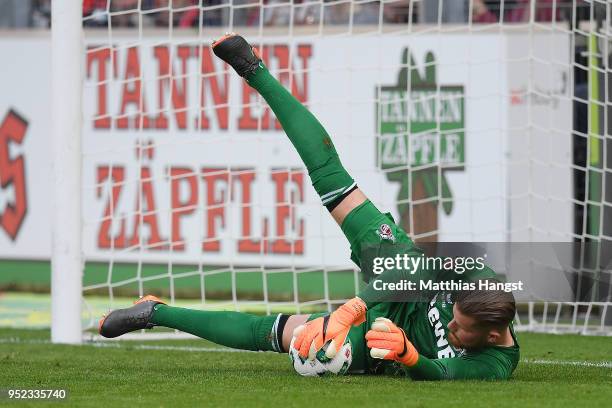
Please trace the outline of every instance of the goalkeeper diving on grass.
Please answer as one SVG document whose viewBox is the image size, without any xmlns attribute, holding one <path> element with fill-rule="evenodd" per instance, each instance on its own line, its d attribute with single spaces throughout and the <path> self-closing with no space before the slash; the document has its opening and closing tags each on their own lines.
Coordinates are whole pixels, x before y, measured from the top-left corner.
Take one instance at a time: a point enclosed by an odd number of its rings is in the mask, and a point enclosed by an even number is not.
<svg viewBox="0 0 612 408">
<path fill-rule="evenodd" d="M 231 33 L 212 43 L 213 52 L 232 67 L 253 88 L 264 98 L 277 117 L 289 139 L 304 162 L 314 188 L 350 243 L 351 259 L 360 267 L 367 285 L 357 296 L 328 314 L 258 316 L 239 312 L 194 310 L 169 306 L 159 299 L 149 295 L 138 300 L 133 307 L 113 311 L 100 320 L 99 331 L 102 336 L 112 338 L 132 331 L 160 326 L 181 330 L 222 345 L 238 349 L 290 353 L 298 373 L 300 365 L 322 357 L 332 361 L 350 342 L 352 357 L 347 373 L 398 374 L 421 380 L 490 379 L 509 379 L 519 360 L 519 346 L 511 324 L 516 311 L 513 293 L 501 290 L 420 291 L 418 298 L 402 298 L 377 289 L 375 284 L 424 280 L 439 281 L 457 279 L 474 282 L 495 281 L 495 273 L 487 267 L 471 270 L 461 275 L 445 270 L 421 268 L 411 272 L 393 267 L 375 275 L 371 273 L 371 254 L 422 256 L 422 252 L 388 214 L 380 212 L 357 186 L 342 164 L 330 137 L 318 120 L 271 75 L 256 50 L 241 36 Z"/>
</svg>

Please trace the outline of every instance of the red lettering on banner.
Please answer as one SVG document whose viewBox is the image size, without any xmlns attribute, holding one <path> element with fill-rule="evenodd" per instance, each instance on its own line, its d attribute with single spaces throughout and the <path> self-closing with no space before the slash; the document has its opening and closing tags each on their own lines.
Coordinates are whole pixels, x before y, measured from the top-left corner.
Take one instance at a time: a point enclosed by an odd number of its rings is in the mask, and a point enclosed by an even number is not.
<svg viewBox="0 0 612 408">
<path fill-rule="evenodd" d="M 308 77 L 307 73 L 308 69 L 308 61 L 312 55 L 312 47 L 309 45 L 299 45 L 297 48 L 297 53 L 302 62 L 301 73 L 302 71 L 301 88 L 292 65 L 290 67 L 289 54 L 289 48 L 286 46 L 276 46 L 274 49 L 275 55 L 279 63 L 279 81 L 286 87 L 290 88 L 292 95 L 302 103 L 306 103 L 308 99 Z"/>
<path fill-rule="evenodd" d="M 229 186 L 229 174 L 227 170 L 219 168 L 202 168 L 202 176 L 206 184 L 206 203 L 205 203 L 207 226 L 206 237 L 202 245 L 202 250 L 206 252 L 220 252 L 220 242 L 217 231 L 217 220 L 219 220 L 223 229 L 225 226 L 225 219 L 226 193 Z M 215 194 L 216 188 L 220 183 L 223 189 L 219 195 Z"/>
<path fill-rule="evenodd" d="M 240 183 L 241 199 L 242 226 L 241 233 L 242 238 L 238 240 L 238 252 L 243 253 L 258 253 L 264 251 L 261 240 L 253 239 L 251 227 L 252 187 L 253 182 L 256 177 L 255 171 L 241 171 L 237 174 L 232 176 Z"/>
<path fill-rule="evenodd" d="M 136 198 L 136 210 L 134 216 L 134 224 L 133 233 L 130 244 L 132 246 L 140 245 L 140 238 L 141 224 L 149 226 L 149 238 L 145 245 L 149 248 L 156 250 L 167 249 L 166 245 L 160 245 L 165 241 L 160 234 L 157 216 L 157 212 L 150 168 L 142 166 L 140 174 L 139 187 L 139 192 Z M 146 209 L 142 206 L 144 200 Z"/>
<path fill-rule="evenodd" d="M 174 66 L 170 60 L 170 54 L 168 46 L 158 46 L 154 48 L 154 55 L 158 62 L 158 104 L 159 112 L 157 116 L 154 120 L 154 126 L 158 129 L 168 129 L 168 120 L 164 111 L 165 107 L 165 102 L 166 88 L 171 88 L 171 100 L 177 124 L 178 129 L 187 129 L 187 78 L 188 74 L 187 69 L 187 62 L 191 55 L 191 47 L 187 46 L 178 46 L 176 53 L 180 61 L 181 68 L 179 72 L 175 72 Z M 176 78 L 180 75 L 180 79 Z"/>
<path fill-rule="evenodd" d="M 111 48 L 100 48 L 87 51 L 86 66 L 87 77 L 90 78 L 93 65 L 97 65 L 97 111 L 93 126 L 96 129 L 109 129 L 111 126 L 111 120 L 108 113 L 107 94 L 107 83 L 108 79 L 107 72 L 107 67 L 108 63 L 111 59 Z M 115 66 L 113 72 L 116 73 L 116 51 L 114 51 L 114 56 L 113 60 Z"/>
<path fill-rule="evenodd" d="M 137 140 L 135 144 L 135 152 L 134 150 L 136 160 L 140 161 L 142 159 L 154 160 L 155 150 L 155 145 L 153 140 L 143 141 Z"/>
<path fill-rule="evenodd" d="M 119 235 L 115 237 L 111 237 L 111 232 L 112 222 L 115 215 L 120 194 L 124 185 L 125 175 L 124 167 L 119 167 L 113 166 L 111 171 L 111 166 L 101 166 L 97 168 L 97 185 L 96 192 L 97 198 L 101 198 L 103 190 L 102 183 L 106 182 L 110 176 L 111 184 L 111 192 L 105 207 L 104 213 L 98 234 L 98 242 L 97 244 L 99 248 L 126 248 L 126 227 L 124 218 L 120 218 L 120 231 Z"/>
<path fill-rule="evenodd" d="M 210 121 L 206 114 L 206 85 L 208 84 L 211 92 L 216 115 L 220 129 L 228 130 L 228 117 L 229 113 L 228 102 L 229 78 L 227 66 L 222 75 L 223 81 L 222 86 L 220 84 L 213 60 L 211 48 L 207 47 L 201 47 L 202 56 L 200 69 L 201 79 L 201 87 L 200 91 L 201 103 L 200 117 L 196 121 L 196 128 L 201 129 L 209 129 L 210 125 Z M 196 48 L 196 55 L 199 56 L 200 52 L 200 48 Z"/>
<path fill-rule="evenodd" d="M 148 102 L 155 105 L 155 115 L 148 115 L 146 95 L 153 89 L 146 90 L 143 81 L 139 47 L 130 47 L 121 53 L 121 91 L 118 102 L 109 98 L 109 76 L 117 77 L 119 54 L 114 48 L 90 48 L 86 60 L 86 72 L 89 80 L 94 76 L 94 69 L 97 69 L 96 85 L 96 112 L 93 122 L 94 129 L 111 129 L 113 116 L 116 129 L 169 129 L 169 116 L 175 116 L 177 130 L 189 130 L 189 86 L 195 86 L 189 70 L 197 66 L 199 77 L 200 109 L 193 123 L 196 129 L 210 129 L 213 114 L 218 124 L 218 129 L 226 131 L 229 127 L 229 67 L 225 64 L 220 72 L 216 67 L 222 63 L 216 62 L 210 46 L 179 45 L 173 53 L 169 45 L 152 47 L 152 58 L 156 63 L 158 71 L 155 94 L 158 100 Z M 259 46 L 263 60 L 277 72 L 279 81 L 302 103 L 308 103 L 308 68 L 312 53 L 312 44 L 298 44 L 292 54 L 287 44 Z M 257 109 L 257 92 L 242 81 L 242 107 L 236 122 L 239 130 L 281 129 L 280 125 L 264 102 L 261 109 Z M 198 63 L 190 64 L 197 57 Z M 294 64 L 301 67 L 294 70 Z M 174 114 L 167 114 L 170 109 Z"/>
<path fill-rule="evenodd" d="M 297 215 L 297 206 L 304 201 L 304 171 L 273 170 L 271 177 L 274 187 L 274 224 L 270 223 L 270 217 L 259 212 L 255 217 L 253 211 L 254 187 L 257 176 L 254 168 L 202 168 L 199 173 L 188 167 L 169 167 L 169 188 L 171 209 L 169 234 L 172 242 L 169 246 L 160 232 L 160 220 L 156 205 L 155 188 L 160 188 L 160 179 L 153 180 L 150 167 L 144 166 L 140 168 L 140 178 L 137 190 L 135 214 L 129 227 L 126 219 L 118 210 L 122 192 L 131 190 L 123 188 L 126 178 L 125 166 L 106 165 L 97 167 L 97 197 L 106 199 L 98 233 L 98 248 L 102 249 L 134 247 L 142 246 L 147 250 L 162 250 L 187 251 L 188 241 L 193 240 L 194 228 L 184 229 L 188 225 L 185 219 L 201 207 L 204 211 L 203 240 L 201 244 L 201 252 L 220 253 L 227 230 L 227 212 L 229 207 L 238 212 L 235 220 L 239 223 L 240 233 L 236 245 L 237 252 L 244 254 L 262 253 L 303 255 L 304 251 L 305 220 Z M 148 234 L 146 239 L 140 233 L 146 226 Z M 203 195 L 198 184 L 199 179 L 204 185 Z M 254 232 L 259 225 L 261 231 Z M 129 228 L 133 234 L 125 233 Z M 120 202 L 130 202 L 124 198 Z M 104 191 L 110 192 L 104 197 Z M 275 230 L 270 231 L 271 224 Z M 105 189 L 107 182 L 110 187 Z"/>
<path fill-rule="evenodd" d="M 275 183 L 276 215 L 276 238 L 271 245 L 271 252 L 278 254 L 303 254 L 304 248 L 304 219 L 299 219 L 299 231 L 296 227 L 296 221 L 295 210 L 291 211 L 292 206 L 295 208 L 295 203 L 304 201 L 303 173 L 299 172 L 277 171 L 272 172 L 272 179 Z M 292 242 L 287 239 L 286 221 L 290 221 L 291 228 L 297 231 L 298 238 Z M 287 198 L 286 187 L 290 179 L 296 185 L 299 198 L 296 198 L 293 192 Z"/>
<path fill-rule="evenodd" d="M 3 212 L 0 212 L 0 225 L 12 240 L 15 240 L 25 218 L 28 206 L 26 190 L 25 160 L 22 154 L 14 158 L 10 158 L 10 143 L 12 142 L 18 145 L 22 144 L 24 139 L 28 124 L 25 120 L 14 111 L 10 110 L 5 117 L 0 125 L 0 186 L 3 190 L 12 184 L 14 191 L 14 202 L 7 204 Z"/>
<path fill-rule="evenodd" d="M 126 113 L 128 105 L 135 105 L 137 110 L 133 120 L 132 128 L 137 129 L 143 128 L 147 129 L 150 128 L 150 121 L 146 114 L 146 108 L 145 97 L 142 84 L 140 64 L 137 47 L 127 48 L 124 81 L 122 90 L 120 116 L 116 120 L 116 126 L 120 129 L 126 129 L 130 127 L 127 113 Z"/>
<path fill-rule="evenodd" d="M 170 169 L 171 183 L 171 195 L 172 217 L 171 225 L 172 249 L 176 251 L 184 251 L 185 247 L 185 242 L 181 232 L 181 218 L 186 215 L 194 213 L 197 207 L 198 197 L 198 183 L 197 176 L 191 168 L 184 168 L 174 167 Z M 181 201 L 180 194 L 180 184 L 186 185 L 188 189 L 187 199 Z"/>
<path fill-rule="evenodd" d="M 295 197 L 295 191 L 291 193 L 291 202 L 293 206 L 293 211 L 291 211 L 291 221 L 292 229 L 296 230 L 298 220 L 296 214 L 296 203 L 304 203 L 304 175 L 302 171 L 294 171 L 291 172 L 290 179 L 293 181 L 297 188 L 297 192 L 299 193 L 299 197 Z M 303 218 L 299 218 L 299 229 L 297 234 L 299 238 L 293 242 L 294 247 L 292 253 L 295 254 L 304 254 L 305 222 Z"/>
</svg>

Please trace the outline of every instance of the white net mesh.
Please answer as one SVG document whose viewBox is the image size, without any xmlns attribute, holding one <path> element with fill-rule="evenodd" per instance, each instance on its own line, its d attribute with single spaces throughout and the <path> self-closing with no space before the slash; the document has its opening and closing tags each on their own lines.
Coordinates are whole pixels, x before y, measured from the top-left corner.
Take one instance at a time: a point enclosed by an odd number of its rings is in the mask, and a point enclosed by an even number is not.
<svg viewBox="0 0 612 408">
<path fill-rule="evenodd" d="M 358 292 L 361 278 L 349 258 L 349 245 L 318 200 L 303 166 L 265 102 L 211 52 L 210 39 L 235 30 L 259 48 L 271 72 L 318 117 L 330 133 L 346 167 L 372 201 L 394 218 L 416 241 L 543 242 L 596 242 L 575 259 L 578 286 L 598 281 L 597 290 L 578 291 L 570 301 L 521 304 L 517 326 L 533 330 L 610 333 L 610 283 L 606 241 L 611 235 L 606 193 L 609 92 L 610 5 L 603 1 L 316 1 L 308 2 L 254 1 L 126 0 L 85 2 L 86 78 L 84 86 L 83 201 L 84 205 L 85 301 L 91 313 L 90 328 L 101 311 L 130 303 L 132 296 L 154 293 L 167 297 L 172 304 L 202 308 L 226 308 L 268 313 L 328 310 Z"/>
</svg>

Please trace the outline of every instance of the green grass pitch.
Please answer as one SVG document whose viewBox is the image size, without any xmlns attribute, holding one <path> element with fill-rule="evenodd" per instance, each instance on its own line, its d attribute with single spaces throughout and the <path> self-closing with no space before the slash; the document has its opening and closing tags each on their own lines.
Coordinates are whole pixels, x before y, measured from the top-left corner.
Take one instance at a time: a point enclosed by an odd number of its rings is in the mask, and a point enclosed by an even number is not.
<svg viewBox="0 0 612 408">
<path fill-rule="evenodd" d="M 522 350 L 521 362 L 510 381 L 496 382 L 414 382 L 404 378 L 365 375 L 315 378 L 303 378 L 294 373 L 287 356 L 273 353 L 231 352 L 202 340 L 132 341 L 98 343 L 81 346 L 49 345 L 49 331 L 0 329 L 0 389 L 17 388 L 26 389 L 59 388 L 68 390 L 68 399 L 62 402 L 24 401 L 14 403 L 1 396 L 0 405 L 29 406 L 119 407 L 124 406 L 170 407 L 215 406 L 274 407 L 315 406 L 383 406 L 398 407 L 402 406 L 500 407 L 507 406 L 522 407 L 611 407 L 612 395 L 612 338 L 568 335 L 519 334 Z"/>
</svg>

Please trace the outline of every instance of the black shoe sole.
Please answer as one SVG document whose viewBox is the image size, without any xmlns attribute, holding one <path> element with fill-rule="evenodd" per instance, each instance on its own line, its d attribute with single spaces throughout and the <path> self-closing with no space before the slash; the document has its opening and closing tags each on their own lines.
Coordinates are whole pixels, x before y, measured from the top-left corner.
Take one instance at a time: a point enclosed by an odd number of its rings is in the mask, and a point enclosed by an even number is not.
<svg viewBox="0 0 612 408">
<path fill-rule="evenodd" d="M 234 68 L 234 69 L 241 77 L 246 78 L 256 70 L 260 64 L 261 59 L 254 48 L 242 37 L 236 34 L 228 34 L 213 43 L 212 47 L 215 54 Z"/>
</svg>

